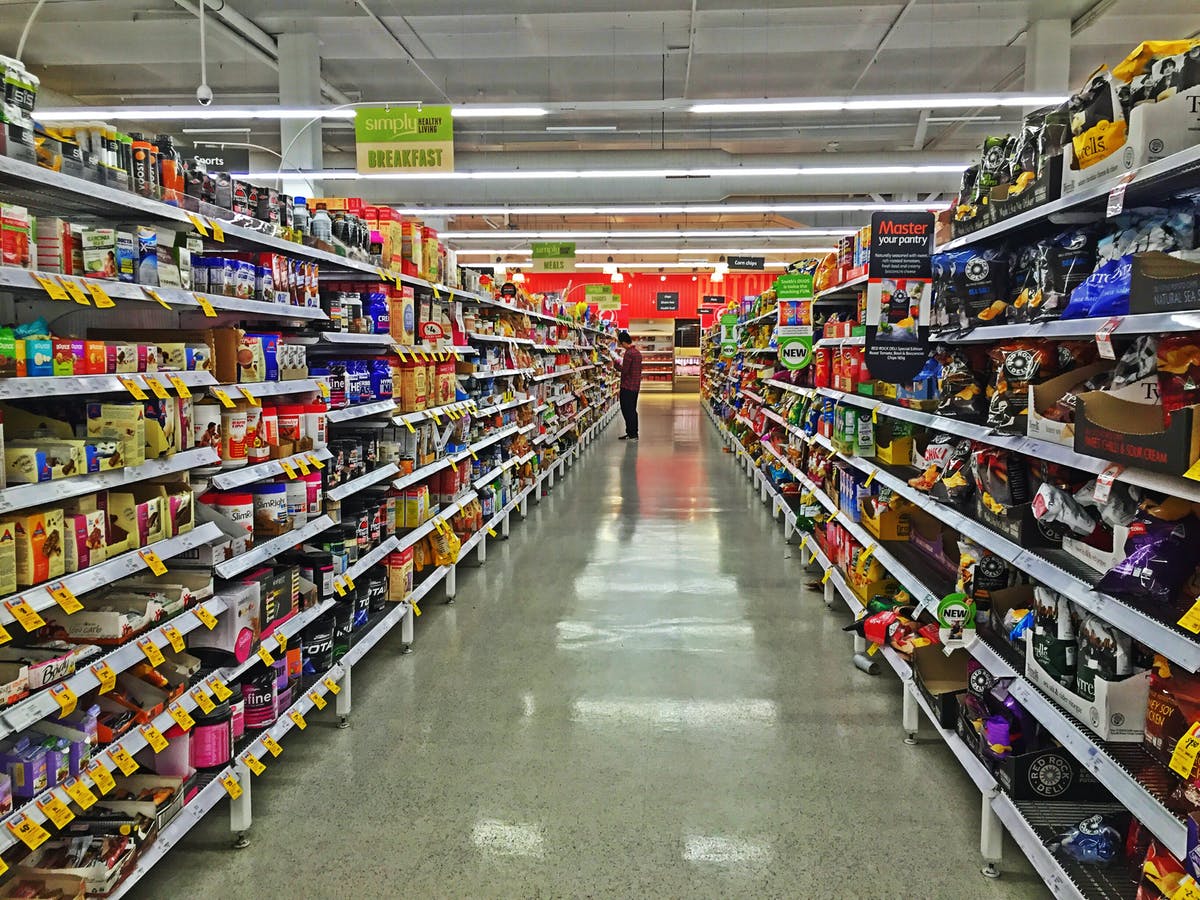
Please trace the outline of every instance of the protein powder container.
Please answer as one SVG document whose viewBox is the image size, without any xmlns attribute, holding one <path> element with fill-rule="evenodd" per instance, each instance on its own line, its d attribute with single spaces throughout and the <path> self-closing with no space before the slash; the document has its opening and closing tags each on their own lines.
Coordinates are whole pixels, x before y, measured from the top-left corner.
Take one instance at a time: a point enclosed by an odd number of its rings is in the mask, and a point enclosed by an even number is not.
<svg viewBox="0 0 1200 900">
<path fill-rule="evenodd" d="M 312 439 L 314 448 L 321 448 L 326 446 L 326 405 L 320 402 L 305 405 L 305 433 Z"/>
<path fill-rule="evenodd" d="M 205 401 L 194 404 L 192 413 L 193 443 L 196 448 L 208 447 L 216 450 L 219 458 L 223 452 L 221 433 L 221 407 L 218 403 Z M 219 461 L 217 465 L 191 469 L 194 475 L 210 476 L 220 471 Z"/>
<path fill-rule="evenodd" d="M 255 464 L 268 461 L 270 457 L 270 447 L 266 441 L 263 427 L 261 407 L 252 406 L 246 409 L 247 420 L 245 445 L 246 449 L 246 459 L 249 464 Z"/>
<path fill-rule="evenodd" d="M 201 502 L 213 507 L 236 523 L 242 526 L 252 538 L 254 534 L 254 498 L 252 494 L 234 491 L 223 492 L 211 491 L 201 496 Z"/>
<path fill-rule="evenodd" d="M 190 763 L 193 768 L 203 771 L 209 771 L 222 768 L 228 764 L 233 756 L 234 743 L 232 710 L 228 703 L 221 703 L 216 705 L 211 713 L 203 714 L 198 710 L 193 715 L 195 724 L 190 733 Z"/>
<path fill-rule="evenodd" d="M 245 736 L 245 702 L 243 698 L 234 697 L 229 700 L 231 715 L 231 722 L 233 738 L 235 744 Z"/>
<path fill-rule="evenodd" d="M 245 705 L 245 726 L 247 730 L 256 731 L 270 727 L 278 717 L 279 711 L 276 673 L 273 667 L 262 667 L 245 676 L 242 685 L 243 698 Z"/>
<path fill-rule="evenodd" d="M 277 407 L 279 437 L 281 442 L 296 442 L 305 436 L 306 410 L 304 405 L 296 404 L 294 405 L 284 405 Z"/>
<path fill-rule="evenodd" d="M 340 599 L 334 606 L 331 611 L 333 622 L 333 637 L 332 662 L 336 664 L 350 649 L 351 635 L 353 629 L 354 607 Z"/>
<path fill-rule="evenodd" d="M 285 483 L 288 516 L 296 528 L 303 526 L 308 519 L 307 485 L 304 480 L 298 478 Z"/>
<path fill-rule="evenodd" d="M 260 525 L 270 527 L 282 528 L 289 520 L 288 511 L 288 487 L 286 483 L 268 482 L 256 484 L 253 489 L 253 507 L 256 526 Z"/>
<path fill-rule="evenodd" d="M 246 449 L 247 426 L 248 418 L 246 409 L 237 407 L 230 409 L 221 409 L 221 446 L 222 468 L 226 469 L 244 467 L 247 463 Z"/>
<path fill-rule="evenodd" d="M 365 590 L 369 597 L 368 604 L 370 612 L 375 613 L 383 611 L 387 605 L 388 583 L 386 575 L 377 567 L 367 579 Z"/>
<path fill-rule="evenodd" d="M 298 561 L 301 577 L 314 584 L 318 592 L 318 601 L 322 602 L 334 594 L 333 579 L 336 573 L 334 557 L 329 553 L 306 548 L 303 554 L 299 556 Z"/>
<path fill-rule="evenodd" d="M 370 599 L 369 592 L 364 586 L 356 584 L 355 588 L 348 589 L 345 600 L 354 607 L 353 629 L 358 630 L 368 625 L 370 610 L 369 603 Z"/>
<path fill-rule="evenodd" d="M 328 671 L 334 664 L 333 652 L 334 642 L 334 619 L 332 614 L 327 614 L 316 619 L 303 630 L 301 640 L 304 660 L 303 667 L 304 674 L 316 674 Z"/>
<path fill-rule="evenodd" d="M 306 487 L 308 516 L 314 518 L 321 515 L 323 502 L 323 492 L 321 472 L 315 471 L 306 476 L 302 476 Z"/>
</svg>

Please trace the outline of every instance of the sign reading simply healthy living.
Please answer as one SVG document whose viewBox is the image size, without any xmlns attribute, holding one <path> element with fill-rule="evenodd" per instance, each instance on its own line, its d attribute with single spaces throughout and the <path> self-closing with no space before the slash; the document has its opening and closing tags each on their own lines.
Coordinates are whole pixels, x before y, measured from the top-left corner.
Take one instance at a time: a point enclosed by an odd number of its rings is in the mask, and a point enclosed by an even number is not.
<svg viewBox="0 0 1200 900">
<path fill-rule="evenodd" d="M 575 242 L 534 242 L 531 246 L 532 272 L 556 272 L 571 271 L 575 270 L 576 246 Z"/>
<path fill-rule="evenodd" d="M 355 125 L 357 171 L 362 174 L 449 172 L 454 170 L 453 125 L 450 105 L 440 106 L 424 106 L 419 110 L 412 107 L 364 107 L 356 110 Z"/>
</svg>

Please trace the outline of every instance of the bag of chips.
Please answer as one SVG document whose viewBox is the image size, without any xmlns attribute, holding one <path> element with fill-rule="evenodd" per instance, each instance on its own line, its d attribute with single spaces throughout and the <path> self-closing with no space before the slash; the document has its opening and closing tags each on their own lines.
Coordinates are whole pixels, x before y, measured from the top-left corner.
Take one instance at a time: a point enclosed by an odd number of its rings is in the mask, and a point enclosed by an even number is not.
<svg viewBox="0 0 1200 900">
<path fill-rule="evenodd" d="M 1168 422 L 1171 412 L 1200 402 L 1200 337 L 1189 334 L 1163 335 L 1158 341 L 1157 356 L 1157 368 L 1160 400 Z"/>
<path fill-rule="evenodd" d="M 1096 262 L 1096 241 L 1093 233 L 1083 229 L 1071 229 L 1037 244 L 1038 290 L 1030 305 L 1031 318 L 1036 321 L 1056 320 L 1060 317 L 1068 302 L 1071 294 L 1094 270 Z"/>
<path fill-rule="evenodd" d="M 1095 701 L 1095 680 L 1097 676 L 1108 682 L 1122 681 L 1133 674 L 1132 640 L 1128 635 L 1096 616 L 1089 614 L 1084 619 L 1079 631 L 1075 692 L 1088 701 Z"/>
<path fill-rule="evenodd" d="M 942 467 L 938 478 L 930 490 L 930 495 L 941 502 L 957 507 L 965 507 L 970 501 L 974 492 L 974 486 L 971 479 L 971 453 L 972 445 L 969 439 L 955 438 L 951 446 L 951 450 Z"/>
<path fill-rule="evenodd" d="M 997 365 L 988 407 L 987 424 L 999 432 L 1025 434 L 1028 413 L 1029 385 L 1039 383 L 1057 372 L 1057 356 L 1053 348 L 1042 342 L 1025 340 L 1006 343 L 995 347 L 991 354 Z"/>
<path fill-rule="evenodd" d="M 940 273 L 939 292 L 945 291 L 952 324 L 962 329 L 967 329 L 1004 322 L 1009 299 L 1008 280 L 1009 263 L 1004 250 L 995 248 L 977 249 L 973 248 L 934 256 L 936 270 Z"/>
<path fill-rule="evenodd" d="M 1062 686 L 1073 690 L 1075 684 L 1077 647 L 1075 637 L 1076 622 L 1072 605 L 1066 598 L 1043 586 L 1037 586 L 1035 590 L 1033 646 L 1034 656 L 1040 666 Z"/>
<path fill-rule="evenodd" d="M 974 600 L 980 612 L 991 611 L 991 593 L 1017 585 L 1019 576 L 1017 570 L 1000 556 L 966 538 L 959 539 L 960 560 L 956 590 Z"/>
<path fill-rule="evenodd" d="M 1129 528 L 1129 536 L 1123 549 L 1127 557 L 1106 573 L 1096 587 L 1097 591 L 1123 597 L 1146 599 L 1156 603 L 1170 604 L 1196 567 L 1200 522 L 1192 515 L 1190 506 L 1185 501 L 1168 502 L 1155 506 L 1144 503 Z"/>
<path fill-rule="evenodd" d="M 944 416 L 972 422 L 982 422 L 986 416 L 986 407 L 982 385 L 966 360 L 958 351 L 942 355 L 942 363 L 938 373 L 938 414 Z"/>
<path fill-rule="evenodd" d="M 1072 141 L 1077 169 L 1081 170 L 1100 162 L 1124 145 L 1126 140 L 1127 124 L 1117 87 L 1108 68 L 1102 66 L 1089 77 L 1087 86 L 1068 101 L 1071 118 Z"/>
</svg>

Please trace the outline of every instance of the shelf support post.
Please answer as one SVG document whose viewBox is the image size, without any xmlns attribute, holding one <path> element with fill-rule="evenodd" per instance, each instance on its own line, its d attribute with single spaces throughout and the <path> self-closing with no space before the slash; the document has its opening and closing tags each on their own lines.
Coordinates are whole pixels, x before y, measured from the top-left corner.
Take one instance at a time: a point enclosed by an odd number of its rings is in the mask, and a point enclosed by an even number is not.
<svg viewBox="0 0 1200 900">
<path fill-rule="evenodd" d="M 338 728 L 349 728 L 349 717 L 351 709 L 352 677 L 352 668 L 347 666 L 340 682 L 341 691 L 336 695 L 335 704 L 335 711 L 339 718 Z"/>
<path fill-rule="evenodd" d="M 505 514 L 501 524 L 501 535 L 503 539 L 508 539 L 510 536 L 510 526 L 511 512 Z"/>
<path fill-rule="evenodd" d="M 407 653 L 411 652 L 411 645 L 413 641 L 414 633 L 414 614 L 410 604 L 401 620 L 401 631 L 402 653 Z"/>
<path fill-rule="evenodd" d="M 919 709 L 915 694 L 916 687 L 910 682 L 905 682 L 903 691 L 902 726 L 905 733 L 904 743 L 910 745 L 916 745 L 919 729 Z"/>
<path fill-rule="evenodd" d="M 239 759 L 233 764 L 243 791 L 237 799 L 230 799 L 230 826 L 235 838 L 233 846 L 236 849 L 243 849 L 249 846 L 249 840 L 247 834 L 252 824 L 251 787 L 251 774 L 245 764 Z"/>
<path fill-rule="evenodd" d="M 997 878 L 1001 875 L 998 865 L 1002 860 L 1004 829 L 1002 822 L 996 814 L 991 804 L 993 797 L 992 792 L 983 792 L 981 807 L 980 851 L 985 863 L 980 873 L 989 878 Z"/>
<path fill-rule="evenodd" d="M 457 565 L 455 564 L 450 566 L 445 579 L 445 590 L 448 604 L 452 604 L 456 600 L 457 584 L 457 580 L 456 576 L 457 570 Z"/>
</svg>

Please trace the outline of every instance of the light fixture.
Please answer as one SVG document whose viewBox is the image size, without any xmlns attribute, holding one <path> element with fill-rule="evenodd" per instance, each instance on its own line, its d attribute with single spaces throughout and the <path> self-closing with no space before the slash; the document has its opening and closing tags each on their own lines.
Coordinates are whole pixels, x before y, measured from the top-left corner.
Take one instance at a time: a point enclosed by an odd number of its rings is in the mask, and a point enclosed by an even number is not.
<svg viewBox="0 0 1200 900">
<path fill-rule="evenodd" d="M 708 203 L 661 205 L 557 206 L 504 206 L 420 207 L 394 207 L 401 215 L 449 217 L 460 216 L 504 216 L 509 215 L 538 216 L 608 216 L 717 215 L 791 213 L 835 213 L 884 211 L 903 212 L 938 211 L 949 207 L 949 199 L 925 202 L 893 201 L 821 201 L 794 203 L 785 202 L 712 204 Z"/>
<path fill-rule="evenodd" d="M 34 117 L 44 122 L 85 120 L 162 121 L 176 120 L 233 119 L 303 120 L 314 119 L 354 119 L 356 114 L 355 106 L 387 106 L 386 101 L 376 104 L 364 103 L 338 107 L 287 107 L 266 105 L 242 107 L 198 107 L 194 106 L 138 107 L 76 107 L 39 110 Z M 452 118 L 540 117 L 549 114 L 546 109 L 539 107 L 511 106 L 467 106 L 451 107 Z M 415 103 L 409 101 L 392 105 L 415 108 Z"/>
<path fill-rule="evenodd" d="M 585 132 L 590 133 L 615 132 L 619 129 L 617 125 L 581 125 L 577 126 L 546 126 L 545 131 L 551 133 L 560 133 Z"/>
<path fill-rule="evenodd" d="M 520 284 L 525 282 L 526 278 L 520 268 L 517 268 L 511 277 L 512 283 Z"/>
<path fill-rule="evenodd" d="M 623 283 L 624 279 L 624 275 L 619 271 L 612 271 L 610 278 L 611 283 Z"/>
<path fill-rule="evenodd" d="M 718 248 L 688 246 L 690 247 L 626 248 L 576 248 L 576 256 L 602 256 L 607 254 L 610 262 L 613 256 L 662 255 L 677 255 L 687 253 L 724 254 L 740 255 L 747 254 L 802 255 L 836 252 L 837 248 L 829 246 L 784 247 Z M 456 248 L 457 255 L 514 255 L 529 256 L 528 250 L 523 249 L 509 250 L 493 248 L 478 248 Z"/>
<path fill-rule="evenodd" d="M 695 282 L 698 280 L 698 276 L 693 274 L 691 279 L 694 283 Z"/>
<path fill-rule="evenodd" d="M 446 240 L 553 240 L 651 238 L 666 238 L 686 240 L 704 238 L 752 238 L 786 237 L 793 238 L 841 236 L 855 234 L 859 229 L 850 227 L 832 228 L 817 228 L 796 227 L 784 229 L 726 229 L 661 231 L 657 230 L 631 230 L 611 231 L 599 230 L 521 231 L 495 229 L 483 231 L 473 230 L 459 231 L 449 230 L 439 231 L 439 237 Z"/>
<path fill-rule="evenodd" d="M 667 280 L 667 276 L 664 274 L 660 276 L 660 280 L 661 282 L 665 282 Z"/>
<path fill-rule="evenodd" d="M 724 278 L 724 272 L 720 270 L 716 270 L 709 279 L 713 283 L 719 283 L 723 282 Z"/>
<path fill-rule="evenodd" d="M 282 176 L 299 176 L 330 181 L 540 181 L 628 179 L 715 178 L 763 178 L 814 177 L 858 175 L 862 176 L 939 174 L 958 175 L 967 167 L 967 162 L 950 164 L 923 164 L 895 165 L 868 163 L 813 167 L 756 167 L 734 166 L 717 168 L 599 169 L 562 170 L 514 169 L 475 171 L 426 171 L 365 174 L 347 169 L 282 172 L 275 171 L 246 173 L 248 179 L 276 179 Z"/>
<path fill-rule="evenodd" d="M 946 109 L 988 107 L 1032 107 L 1059 104 L 1069 99 L 1067 95 L 1050 95 L 1015 93 L 981 95 L 965 95 L 951 94 L 903 97 L 838 98 L 801 100 L 757 101 L 732 101 L 697 103 L 690 107 L 690 112 L 704 115 L 750 113 L 788 113 L 819 112 Z"/>
<path fill-rule="evenodd" d="M 452 106 L 451 113 L 453 118 L 492 118 L 496 117 L 523 118 L 541 117 L 548 114 L 548 110 L 540 107 L 505 106 L 467 106 Z"/>
</svg>

